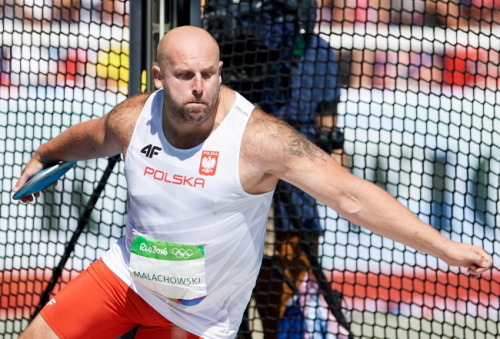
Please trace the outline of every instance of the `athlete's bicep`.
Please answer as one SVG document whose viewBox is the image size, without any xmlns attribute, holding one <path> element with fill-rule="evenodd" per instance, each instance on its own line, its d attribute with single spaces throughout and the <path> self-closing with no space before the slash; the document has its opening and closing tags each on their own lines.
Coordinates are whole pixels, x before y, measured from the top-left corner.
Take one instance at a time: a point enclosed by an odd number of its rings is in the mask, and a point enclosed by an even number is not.
<svg viewBox="0 0 500 339">
<path fill-rule="evenodd" d="M 346 183 L 351 181 L 353 178 L 345 169 L 340 166 L 326 153 L 291 126 L 277 119 L 276 122 L 268 125 L 267 132 L 267 142 L 261 143 L 263 157 L 268 167 L 267 171 L 278 178 L 296 186 L 317 199 L 332 206 L 336 206 L 340 197 L 345 194 L 347 187 Z"/>
<path fill-rule="evenodd" d="M 123 134 L 122 127 L 122 123 L 121 119 L 116 111 L 112 110 L 112 111 L 98 121 L 98 125 L 96 127 L 94 140 L 95 146 L 100 148 L 104 156 L 112 156 L 121 153 L 123 148 L 122 145 L 122 139 L 121 135 Z"/>
<path fill-rule="evenodd" d="M 251 188 L 258 187 L 254 192 L 260 192 L 273 189 L 279 178 L 294 184 L 306 179 L 305 173 L 308 167 L 314 167 L 319 163 L 324 162 L 327 155 L 296 130 L 285 122 L 256 109 L 252 115 L 247 128 L 243 142 L 245 166 L 241 168 L 243 174 L 248 174 L 244 178 Z"/>
<path fill-rule="evenodd" d="M 270 167 L 269 171 L 281 179 L 286 180 L 299 180 L 303 177 L 302 173 L 309 171 L 311 167 L 316 167 L 324 164 L 327 160 L 328 155 L 324 152 L 294 128 L 285 122 L 277 119 L 271 121 L 267 124 L 266 135 L 266 141 L 261 144 L 267 157 L 267 161 Z"/>
</svg>

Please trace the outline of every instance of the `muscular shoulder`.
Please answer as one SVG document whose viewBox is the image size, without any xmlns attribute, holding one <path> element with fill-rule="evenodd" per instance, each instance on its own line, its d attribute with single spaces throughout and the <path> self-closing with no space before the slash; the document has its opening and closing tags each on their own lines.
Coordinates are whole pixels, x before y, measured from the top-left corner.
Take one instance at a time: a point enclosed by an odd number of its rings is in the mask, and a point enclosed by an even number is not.
<svg viewBox="0 0 500 339">
<path fill-rule="evenodd" d="M 145 104 L 151 93 L 142 93 L 128 98 L 119 104 L 109 112 L 105 118 L 106 120 L 106 128 L 108 132 L 112 134 L 115 139 L 119 142 L 121 147 L 125 151 L 128 145 L 138 118 Z"/>
<path fill-rule="evenodd" d="M 249 121 L 244 135 L 242 147 L 242 162 L 246 166 L 241 168 L 242 179 L 245 189 L 252 193 L 256 193 L 272 189 L 278 180 L 287 178 L 287 173 L 293 168 L 300 167 L 300 162 L 305 161 L 309 163 L 317 161 L 323 161 L 326 154 L 317 147 L 306 138 L 287 123 L 264 112 L 257 107 L 252 114 Z M 256 191 L 252 189 L 259 187 Z"/>
</svg>

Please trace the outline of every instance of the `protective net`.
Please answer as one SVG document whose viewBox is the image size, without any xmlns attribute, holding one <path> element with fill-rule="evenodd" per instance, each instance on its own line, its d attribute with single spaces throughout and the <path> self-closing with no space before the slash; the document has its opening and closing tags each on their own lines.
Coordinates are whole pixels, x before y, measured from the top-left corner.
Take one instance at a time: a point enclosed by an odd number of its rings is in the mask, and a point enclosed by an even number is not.
<svg viewBox="0 0 500 339">
<path fill-rule="evenodd" d="M 500 153 L 495 141 L 500 136 L 494 126 L 498 124 L 500 21 L 500 1 L 354 1 L 335 0 L 331 1 L 241 1 L 207 0 L 203 18 L 204 25 L 220 42 L 225 69 L 223 78 L 229 86 L 238 89 L 270 113 L 286 120 L 314 141 L 321 145 L 321 130 L 333 126 L 326 117 L 337 112 L 336 126 L 344 131 L 344 151 L 350 171 L 383 187 L 421 218 L 452 239 L 481 246 L 493 255 L 498 244 L 498 177 Z M 371 338 L 446 337 L 451 338 L 494 337 L 498 331 L 500 276 L 495 268 L 478 280 L 473 280 L 435 258 L 388 240 L 350 223 L 319 203 L 303 195 L 283 183 L 275 196 L 275 205 L 270 217 L 268 243 L 260 277 L 241 332 L 281 338 L 324 338 L 349 336 Z"/>
<path fill-rule="evenodd" d="M 128 66 L 128 37 L 126 3 L 118 1 L 87 1 L 83 0 L 23 1 L 1 1 L 0 14 L 0 151 L 1 172 L 0 249 L 0 336 L 7 338 L 17 337 L 41 303 L 47 302 L 51 294 L 49 287 L 55 292 L 83 268 L 96 259 L 121 236 L 125 210 L 125 182 L 117 166 L 108 166 L 108 159 L 80 162 L 75 169 L 70 170 L 57 186 L 48 188 L 36 203 L 23 204 L 12 199 L 11 191 L 25 164 L 39 145 L 58 134 L 72 124 L 103 115 L 127 96 Z M 95 197 L 99 181 L 110 172 L 104 191 L 97 202 Z M 81 235 L 76 238 L 76 229 L 82 229 Z"/>
<path fill-rule="evenodd" d="M 345 134 L 342 162 L 353 174 L 379 184 L 425 221 L 450 238 L 481 246 L 498 261 L 498 199 L 500 166 L 498 102 L 499 97 L 500 3 L 492 0 L 455 1 L 343 0 L 246 1 L 206 0 L 204 6 L 202 23 L 221 44 L 225 84 L 237 89 L 272 114 L 284 119 L 317 143 L 321 143 L 321 131 L 336 126 Z M 0 150 L 2 192 L 0 212 L 0 333 L 6 338 L 17 337 L 42 304 L 88 264 L 96 259 L 121 236 L 126 210 L 126 188 L 121 162 L 111 158 L 81 162 L 56 185 L 45 191 L 36 203 L 22 204 L 12 199 L 11 190 L 23 167 L 37 147 L 72 124 L 103 115 L 127 96 L 129 61 L 128 1 L 108 0 L 2 1 L 0 8 Z M 500 329 L 500 274 L 496 267 L 476 280 L 436 259 L 381 237 L 346 221 L 332 210 L 282 182 L 275 196 L 261 274 L 240 330 L 241 338 L 325 338 L 353 336 L 357 338 L 495 338 Z M 338 134 L 334 146 L 342 145 Z"/>
</svg>

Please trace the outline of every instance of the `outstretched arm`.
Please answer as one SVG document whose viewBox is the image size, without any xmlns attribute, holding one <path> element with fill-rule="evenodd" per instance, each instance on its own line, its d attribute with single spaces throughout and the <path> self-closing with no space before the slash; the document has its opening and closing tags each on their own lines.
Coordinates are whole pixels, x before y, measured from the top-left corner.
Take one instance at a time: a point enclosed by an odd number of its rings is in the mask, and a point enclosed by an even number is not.
<svg viewBox="0 0 500 339">
<path fill-rule="evenodd" d="M 23 184 L 30 178 L 42 169 L 47 167 L 60 161 L 70 161 L 85 160 L 115 155 L 126 151 L 137 117 L 148 95 L 144 94 L 126 100 L 117 106 L 106 115 L 98 119 L 91 120 L 74 125 L 70 127 L 59 135 L 43 144 L 38 148 L 31 159 L 24 168 L 20 177 L 14 187 L 13 192 L 18 191 Z M 33 200 L 33 195 L 20 199 L 24 202 Z M 38 192 L 35 197 L 39 196 Z"/>
<path fill-rule="evenodd" d="M 335 209 L 342 215 L 353 222 L 383 236 L 407 245 L 419 251 L 438 257 L 450 265 L 463 267 L 467 268 L 470 274 L 477 275 L 490 268 L 493 260 L 481 248 L 467 244 L 459 243 L 445 237 L 429 225 L 423 222 L 384 190 L 371 183 L 344 172 L 346 175 L 339 175 L 339 185 L 335 192 L 336 197 L 324 198 L 328 205 Z"/>
<path fill-rule="evenodd" d="M 350 221 L 381 235 L 414 248 L 419 251 L 438 257 L 450 265 L 466 267 L 470 274 L 477 275 L 490 268 L 492 264 L 492 259 L 484 250 L 476 246 L 456 242 L 443 236 L 432 227 L 421 220 L 389 194 L 374 184 L 353 175 L 343 168 L 333 159 L 289 126 L 281 122 L 268 120 L 266 129 L 261 128 L 262 133 L 267 133 L 272 142 L 263 142 L 259 147 L 262 154 L 266 154 L 264 167 L 268 167 L 267 172 L 300 188 L 328 206 Z M 264 136 L 253 140 L 266 140 Z"/>
</svg>

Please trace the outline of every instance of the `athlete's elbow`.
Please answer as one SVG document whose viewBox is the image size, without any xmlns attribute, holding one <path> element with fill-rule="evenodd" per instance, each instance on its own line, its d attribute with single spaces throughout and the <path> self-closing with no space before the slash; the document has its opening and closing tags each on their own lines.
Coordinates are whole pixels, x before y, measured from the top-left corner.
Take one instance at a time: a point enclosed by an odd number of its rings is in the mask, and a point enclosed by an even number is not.
<svg viewBox="0 0 500 339">
<path fill-rule="evenodd" d="M 107 140 L 94 140 L 89 143 L 89 157 L 92 158 L 110 157 L 119 154 L 121 150 L 118 144 L 113 141 Z"/>
<path fill-rule="evenodd" d="M 339 214 L 349 219 L 356 216 L 360 214 L 362 210 L 361 202 L 356 197 L 352 195 L 347 194 L 341 196 L 338 200 L 337 207 L 336 209 Z"/>
</svg>

